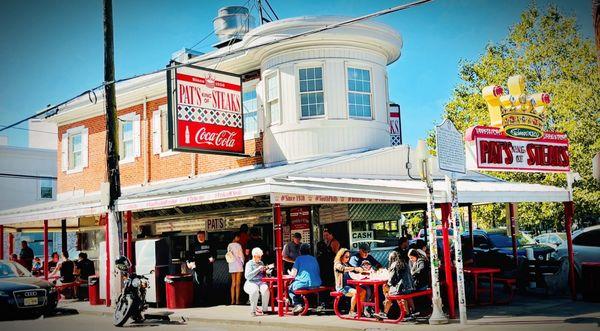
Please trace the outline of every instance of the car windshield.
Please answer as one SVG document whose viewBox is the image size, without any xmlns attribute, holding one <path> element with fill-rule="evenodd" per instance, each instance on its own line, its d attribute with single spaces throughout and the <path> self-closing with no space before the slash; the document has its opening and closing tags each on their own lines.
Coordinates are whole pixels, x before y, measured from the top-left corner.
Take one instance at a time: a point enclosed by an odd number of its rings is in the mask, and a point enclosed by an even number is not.
<svg viewBox="0 0 600 331">
<path fill-rule="evenodd" d="M 496 247 L 512 247 L 512 241 L 510 237 L 506 235 L 502 234 L 488 234 L 488 237 L 492 243 Z M 534 242 L 528 235 L 521 233 L 517 235 L 518 246 L 521 246 L 531 244 Z"/>
<path fill-rule="evenodd" d="M 1 278 L 24 277 L 31 277 L 31 275 L 24 267 L 19 264 L 12 262 L 0 261 L 0 280 Z"/>
</svg>

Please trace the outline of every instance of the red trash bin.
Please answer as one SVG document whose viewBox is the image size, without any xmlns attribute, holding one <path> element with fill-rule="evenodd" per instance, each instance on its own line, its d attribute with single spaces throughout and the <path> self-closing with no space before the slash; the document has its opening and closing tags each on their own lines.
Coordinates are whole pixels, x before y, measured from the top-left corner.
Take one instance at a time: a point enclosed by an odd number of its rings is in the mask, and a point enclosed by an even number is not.
<svg viewBox="0 0 600 331">
<path fill-rule="evenodd" d="M 600 302 L 600 286 L 598 283 L 598 279 L 600 279 L 600 263 L 596 262 L 581 262 L 582 270 L 582 281 L 584 290 L 583 293 L 583 300 L 591 302 Z"/>
<path fill-rule="evenodd" d="M 90 305 L 100 305 L 104 304 L 104 300 L 100 299 L 99 291 L 100 291 L 99 275 L 91 275 L 88 279 L 88 297 Z"/>
<path fill-rule="evenodd" d="M 188 308 L 192 307 L 194 299 L 193 294 L 194 293 L 192 275 L 168 275 L 165 277 L 166 293 L 166 304 L 168 309 Z"/>
</svg>

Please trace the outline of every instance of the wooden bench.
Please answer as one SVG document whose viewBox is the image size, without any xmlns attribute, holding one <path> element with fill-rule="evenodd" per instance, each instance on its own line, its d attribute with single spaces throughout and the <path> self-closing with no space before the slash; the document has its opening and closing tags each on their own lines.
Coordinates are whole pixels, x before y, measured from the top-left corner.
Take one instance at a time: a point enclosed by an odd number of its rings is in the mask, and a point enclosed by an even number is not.
<svg viewBox="0 0 600 331">
<path fill-rule="evenodd" d="M 418 297 L 426 296 L 430 297 L 432 296 L 432 292 L 431 288 L 426 290 L 418 291 L 405 294 L 389 295 L 388 299 L 392 301 L 396 301 L 398 305 L 400 310 L 400 314 L 398 318 L 389 322 L 397 323 L 402 321 L 406 315 L 408 310 L 406 306 L 405 301 L 406 300 Z"/>
<path fill-rule="evenodd" d="M 333 288 L 332 287 L 324 286 L 318 286 L 320 287 L 315 287 L 303 289 L 301 289 L 293 291 L 295 295 L 300 295 L 302 298 L 304 302 L 304 310 L 298 315 L 306 315 L 309 309 L 309 304 L 308 295 L 315 294 L 319 295 L 322 292 L 328 292 L 333 290 Z"/>
</svg>

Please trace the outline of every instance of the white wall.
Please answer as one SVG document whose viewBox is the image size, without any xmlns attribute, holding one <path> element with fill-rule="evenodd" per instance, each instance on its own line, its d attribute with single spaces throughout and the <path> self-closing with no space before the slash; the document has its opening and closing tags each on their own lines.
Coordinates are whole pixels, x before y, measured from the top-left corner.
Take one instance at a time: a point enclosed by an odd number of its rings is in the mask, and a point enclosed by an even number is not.
<svg viewBox="0 0 600 331">
<path fill-rule="evenodd" d="M 34 119 L 29 121 L 29 147 L 31 148 L 48 149 L 57 150 L 57 143 L 58 141 L 57 130 L 58 132 L 56 123 Z"/>
<path fill-rule="evenodd" d="M 56 177 L 57 171 L 56 151 L 47 149 L 38 149 L 4 146 L 0 146 L 0 210 L 16 208 L 22 206 L 44 202 L 52 200 L 40 199 L 40 194 L 39 179 L 34 179 L 12 178 L 1 174 L 11 174 Z M 56 181 L 54 181 L 54 187 L 53 196 L 55 199 L 56 193 Z"/>
<path fill-rule="evenodd" d="M 332 153 L 360 149 L 375 149 L 389 146 L 388 94 L 386 80 L 386 69 L 387 59 L 384 55 L 368 50 L 350 46 L 344 47 L 306 47 L 283 51 L 266 58 L 261 65 L 262 79 L 278 71 L 280 79 L 280 98 L 282 113 L 282 124 L 268 125 L 264 128 L 264 155 L 265 163 L 300 160 Z M 323 70 L 323 86 L 325 109 L 325 116 L 318 118 L 302 119 L 299 100 L 298 73 L 299 68 L 309 66 L 321 66 Z M 371 70 L 372 106 L 372 119 L 358 119 L 349 117 L 347 99 L 347 66 Z M 264 99 L 264 91 L 261 92 L 260 99 Z"/>
</svg>

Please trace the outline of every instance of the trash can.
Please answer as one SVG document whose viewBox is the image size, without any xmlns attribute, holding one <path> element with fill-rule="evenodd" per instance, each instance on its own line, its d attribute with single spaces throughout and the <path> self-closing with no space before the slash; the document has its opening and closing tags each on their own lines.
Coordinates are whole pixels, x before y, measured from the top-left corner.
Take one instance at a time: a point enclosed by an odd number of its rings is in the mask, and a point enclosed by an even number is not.
<svg viewBox="0 0 600 331">
<path fill-rule="evenodd" d="M 168 275 L 165 277 L 166 293 L 166 304 L 168 309 L 188 308 L 192 307 L 194 299 L 193 295 L 194 293 L 192 275 Z"/>
<path fill-rule="evenodd" d="M 591 302 L 600 302 L 600 285 L 597 280 L 600 279 L 600 262 L 582 262 L 582 279 L 584 291 L 583 292 L 583 300 Z"/>
<path fill-rule="evenodd" d="M 99 275 L 91 275 L 88 279 L 88 296 L 90 305 L 102 305 L 104 300 L 100 299 L 100 290 Z"/>
</svg>

